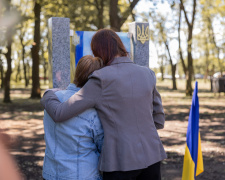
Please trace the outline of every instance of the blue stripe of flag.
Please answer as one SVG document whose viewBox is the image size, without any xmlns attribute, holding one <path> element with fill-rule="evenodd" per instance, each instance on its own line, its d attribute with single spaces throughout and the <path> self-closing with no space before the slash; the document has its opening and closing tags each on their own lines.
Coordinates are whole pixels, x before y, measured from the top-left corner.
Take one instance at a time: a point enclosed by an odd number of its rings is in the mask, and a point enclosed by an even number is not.
<svg viewBox="0 0 225 180">
<path fill-rule="evenodd" d="M 81 57 L 83 57 L 83 37 L 84 31 L 76 31 L 77 34 L 80 38 L 80 42 L 77 46 L 76 44 L 75 59 L 76 67 L 77 65 L 77 64 Z"/>
<path fill-rule="evenodd" d="M 199 127 L 199 102 L 197 94 L 198 92 L 198 84 L 196 80 L 194 94 L 192 100 L 192 104 L 189 116 L 188 124 L 187 135 L 187 145 L 189 149 L 192 159 L 195 164 L 195 173 L 193 174 L 196 174 L 197 161 L 198 153 L 198 145 Z"/>
</svg>

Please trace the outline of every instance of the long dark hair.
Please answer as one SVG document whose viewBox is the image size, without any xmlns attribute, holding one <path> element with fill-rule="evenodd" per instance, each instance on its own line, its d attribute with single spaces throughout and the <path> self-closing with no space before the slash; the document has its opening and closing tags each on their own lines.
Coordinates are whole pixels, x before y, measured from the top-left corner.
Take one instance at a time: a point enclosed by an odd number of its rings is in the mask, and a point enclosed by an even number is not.
<svg viewBox="0 0 225 180">
<path fill-rule="evenodd" d="M 93 37 L 91 43 L 91 48 L 93 53 L 95 57 L 100 57 L 103 61 L 105 66 L 106 65 L 110 65 L 110 64 L 116 56 L 127 56 L 128 54 L 124 45 L 119 37 L 113 30 L 107 29 L 101 29 L 97 31 Z"/>
</svg>

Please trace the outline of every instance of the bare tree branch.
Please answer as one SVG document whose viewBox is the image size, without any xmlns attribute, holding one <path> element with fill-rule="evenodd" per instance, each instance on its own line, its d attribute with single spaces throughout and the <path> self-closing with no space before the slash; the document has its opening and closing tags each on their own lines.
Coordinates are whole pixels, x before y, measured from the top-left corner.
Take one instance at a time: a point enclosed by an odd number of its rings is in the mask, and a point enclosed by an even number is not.
<svg viewBox="0 0 225 180">
<path fill-rule="evenodd" d="M 98 0 L 95 0 L 95 5 L 98 11 L 100 10 L 98 2 Z"/>
<path fill-rule="evenodd" d="M 184 60 L 181 47 L 181 41 L 180 34 L 181 20 L 181 14 L 182 8 L 180 4 L 179 16 L 178 31 L 178 37 L 179 51 L 181 61 L 184 73 L 185 75 L 187 70 L 185 63 L 184 62 Z"/>
<path fill-rule="evenodd" d="M 122 17 L 120 24 L 122 27 L 123 24 L 127 19 L 130 13 L 131 12 L 132 12 L 134 8 L 139 1 L 140 0 L 133 0 L 132 2 L 129 0 L 130 4 L 130 5 L 127 9 L 122 15 L 123 19 Z"/>
<path fill-rule="evenodd" d="M 88 4 L 96 6 L 96 4 L 92 2 L 91 2 L 88 0 L 85 1 L 88 3 Z"/>
<path fill-rule="evenodd" d="M 192 17 L 192 21 L 191 25 L 193 26 L 195 18 L 196 8 L 196 0 L 193 0 L 193 10 Z"/>
<path fill-rule="evenodd" d="M 180 0 L 181 4 L 181 7 L 184 13 L 186 21 L 189 27 L 190 25 L 191 27 L 191 25 L 188 19 L 187 14 L 187 13 L 184 7 L 183 0 Z M 193 21 L 193 18 L 192 19 Z"/>
</svg>

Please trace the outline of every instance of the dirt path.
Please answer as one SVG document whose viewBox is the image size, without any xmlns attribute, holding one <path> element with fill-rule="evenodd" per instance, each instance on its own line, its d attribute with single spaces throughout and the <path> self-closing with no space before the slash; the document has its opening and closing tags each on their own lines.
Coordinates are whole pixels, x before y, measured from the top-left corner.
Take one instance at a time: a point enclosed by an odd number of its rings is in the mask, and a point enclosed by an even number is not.
<svg viewBox="0 0 225 180">
<path fill-rule="evenodd" d="M 45 147 L 43 125 L 43 111 L 38 100 L 33 100 L 29 99 L 30 90 L 18 89 L 14 89 L 12 92 L 12 96 L 13 104 L 2 104 L 3 92 L 0 90 L 0 128 L 10 135 L 16 140 L 17 144 L 11 151 L 11 152 L 15 157 L 21 171 L 28 180 L 37 180 L 42 179 L 41 170 L 42 172 L 43 159 Z M 225 179 L 225 101 L 225 97 L 222 93 L 220 97 L 214 97 L 214 95 L 207 90 L 208 84 L 206 86 L 203 82 L 199 87 L 200 115 L 200 127 L 204 165 L 205 171 L 195 179 L 202 180 Z M 161 94 L 166 115 L 166 121 L 165 128 L 159 132 L 161 138 L 168 156 L 168 158 L 162 162 L 162 180 L 180 180 L 182 175 L 183 159 L 185 147 L 187 124 L 191 99 L 184 96 L 184 90 L 172 91 L 168 88 L 168 84 L 164 83 L 158 83 L 158 89 Z M 179 89 L 183 89 L 184 86 L 180 83 Z"/>
</svg>

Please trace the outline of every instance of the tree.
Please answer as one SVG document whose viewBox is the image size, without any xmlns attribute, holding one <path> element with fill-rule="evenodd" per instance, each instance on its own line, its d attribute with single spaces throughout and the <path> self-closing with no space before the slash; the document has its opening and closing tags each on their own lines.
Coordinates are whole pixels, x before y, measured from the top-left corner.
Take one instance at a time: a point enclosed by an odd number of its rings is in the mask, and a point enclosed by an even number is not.
<svg viewBox="0 0 225 180">
<path fill-rule="evenodd" d="M 25 61 L 26 53 L 25 48 L 29 43 L 30 45 L 30 41 L 24 42 L 25 30 L 24 32 L 21 28 L 19 38 L 21 46 L 21 57 L 23 66 L 23 70 L 25 83 L 25 87 L 28 87 L 29 83 L 29 74 L 28 76 L 29 72 L 28 72 L 29 70 L 29 63 Z M 25 22 L 20 25 L 24 25 L 26 27 L 27 22 Z"/>
<path fill-rule="evenodd" d="M 192 42 L 193 30 L 195 18 L 196 10 L 196 0 L 193 0 L 193 5 L 192 16 L 191 21 L 189 21 L 187 12 L 184 6 L 183 0 L 180 0 L 181 4 L 182 11 L 184 12 L 185 19 L 188 27 L 188 31 L 187 46 L 187 57 L 188 63 L 186 77 L 186 94 L 187 96 L 191 96 L 193 90 L 191 82 L 192 82 L 193 70 L 193 66 L 192 49 Z"/>
<path fill-rule="evenodd" d="M 12 30 L 11 28 L 7 28 L 6 37 L 7 35 L 7 44 L 6 49 L 7 47 L 7 53 L 4 54 L 6 58 L 7 62 L 7 70 L 5 74 L 4 83 L 4 98 L 3 102 L 8 103 L 12 102 L 11 101 L 10 96 L 10 81 L 12 70 L 11 62 L 12 62 L 11 54 L 12 50 Z"/>
<path fill-rule="evenodd" d="M 159 56 L 158 53 L 157 51 L 157 53 L 159 61 L 158 63 L 160 66 L 161 80 L 164 81 L 164 68 L 165 70 L 164 65 L 165 67 L 165 62 L 166 56 L 164 55 Z"/>
<path fill-rule="evenodd" d="M 217 44 L 215 38 L 214 28 L 213 28 L 211 19 L 209 16 L 207 19 L 208 21 L 209 33 L 210 31 L 209 36 L 211 37 L 211 41 L 214 45 L 215 49 L 215 53 L 218 61 L 218 65 L 220 70 L 221 76 L 223 73 L 223 65 L 220 58 L 221 50 L 221 49 Z"/>
<path fill-rule="evenodd" d="M 209 13 L 210 5 L 207 3 L 203 5 L 200 12 L 201 14 L 201 19 L 199 19 L 200 23 L 196 23 L 198 28 L 202 30 L 194 37 L 197 43 L 195 48 L 195 51 L 199 52 L 200 55 L 194 69 L 198 71 L 202 70 L 201 74 L 204 74 L 204 77 L 205 83 L 208 76 L 208 75 L 212 75 L 214 74 L 210 74 L 210 66 L 211 64 L 213 68 L 214 61 L 213 54 L 214 45 L 211 43 L 210 36 L 210 26 L 208 20 L 208 16 L 210 16 L 210 11 Z"/>
<path fill-rule="evenodd" d="M 21 45 L 22 47 L 21 52 L 22 50 L 22 54 L 21 56 L 23 57 L 21 57 L 23 65 L 24 78 L 25 82 L 25 86 L 26 88 L 29 84 L 29 77 L 27 72 L 28 70 L 27 66 L 28 66 L 26 62 L 25 61 L 25 47 L 27 44 L 28 43 L 24 43 L 24 33 L 21 32 L 20 37 L 19 35 Z"/>
<path fill-rule="evenodd" d="M 18 5 L 18 9 L 20 10 L 21 16 L 22 17 L 20 22 L 17 27 L 17 35 L 19 42 L 21 46 L 20 56 L 22 61 L 23 71 L 23 76 L 25 81 L 25 87 L 28 87 L 29 83 L 29 79 L 30 77 L 28 76 L 29 70 L 29 64 L 28 60 L 26 60 L 27 53 L 26 52 L 26 48 L 27 46 L 31 46 L 32 42 L 32 40 L 28 37 L 31 36 L 31 32 L 28 30 L 33 28 L 31 26 L 33 22 L 32 12 L 32 8 L 31 8 L 33 4 L 32 1 L 23 1 L 21 0 L 19 4 Z"/>
<path fill-rule="evenodd" d="M 16 82 L 21 81 L 21 72 L 20 59 L 19 60 L 17 66 L 16 79 L 15 80 Z M 18 55 L 19 57 L 19 53 L 17 53 Z"/>
<path fill-rule="evenodd" d="M 40 21 L 41 5 L 39 1 L 35 0 L 34 7 L 34 17 L 35 21 L 34 28 L 34 40 L 33 45 L 31 49 L 32 59 L 32 85 L 31 98 L 41 98 L 40 82 L 39 75 L 39 57 L 40 39 Z"/>
<path fill-rule="evenodd" d="M 12 70 L 11 62 L 12 62 L 11 54 L 12 50 L 12 46 L 13 38 L 12 40 L 13 32 L 13 27 L 9 26 L 6 28 L 6 32 L 7 44 L 6 49 L 7 47 L 7 52 L 4 54 L 6 58 L 7 62 L 7 70 L 5 74 L 4 83 L 4 97 L 3 102 L 8 103 L 12 102 L 11 101 L 10 96 L 10 81 Z M 6 12 L 10 12 L 12 7 L 10 7 L 11 0 L 6 4 Z"/>
<path fill-rule="evenodd" d="M 51 17 L 66 17 L 70 18 L 71 25 L 71 29 L 82 31 L 91 31 L 100 29 L 105 27 L 109 25 L 109 16 L 108 12 L 109 6 L 109 0 L 84 0 L 86 1 L 80 0 L 66 0 L 62 1 L 54 1 L 52 2 L 44 1 L 42 9 L 46 19 L 50 18 Z"/>
<path fill-rule="evenodd" d="M 158 46 L 162 46 L 162 42 L 161 41 L 157 41 L 157 36 L 154 35 L 154 31 L 152 30 L 150 30 L 150 38 L 154 44 L 156 49 L 156 53 L 158 58 L 158 63 L 160 67 L 159 67 L 161 75 L 161 80 L 164 81 L 164 71 L 165 67 L 164 67 L 165 65 L 166 55 L 167 54 L 163 53 L 163 51 L 159 50 L 161 48 L 157 46 L 160 45 Z"/>
<path fill-rule="evenodd" d="M 13 38 L 15 26 L 19 18 L 19 16 L 17 10 L 15 6 L 11 4 L 11 0 L 9 0 L 5 1 L 5 4 L 1 4 L 1 5 L 5 5 L 0 9 L 1 16 L 0 27 L 1 36 L 0 41 L 2 47 L 0 48 L 4 47 L 3 50 L 7 52 L 2 52 L 0 53 L 4 54 L 7 62 L 7 69 L 5 73 L 4 80 L 4 95 L 3 102 L 8 103 L 12 102 L 11 101 L 10 96 L 10 83 L 12 71 L 12 64 L 11 66 L 12 60 L 11 56 L 12 52 L 12 48 Z M 3 72 L 4 71 L 0 72 L 3 73 Z M 3 79 L 3 74 L 2 77 Z"/>
<path fill-rule="evenodd" d="M 225 12 L 224 14 L 225 7 L 225 3 L 220 0 L 204 0 L 200 1 L 201 6 L 200 11 L 201 18 L 196 20 L 200 20 L 195 24 L 199 27 L 195 27 L 202 30 L 193 38 L 197 41 L 197 44 L 194 49 L 195 52 L 199 54 L 198 61 L 196 61 L 194 69 L 198 71 L 202 68 L 202 74 L 205 74 L 204 78 L 206 79 L 209 75 L 211 76 L 217 71 L 223 72 L 225 67 L 223 62 L 225 62 L 223 52 L 224 48 L 223 43 L 225 42 L 224 40 L 224 36 L 225 34 L 223 30 L 224 28 L 224 20 Z M 218 24 L 216 23 L 219 22 Z"/>
<path fill-rule="evenodd" d="M 169 45 L 170 39 L 168 33 L 169 35 L 169 31 L 166 27 L 166 24 L 167 22 L 172 23 L 176 22 L 173 20 L 171 20 L 165 17 L 159 12 L 151 12 L 150 15 L 155 25 L 156 30 L 157 28 L 156 36 L 158 40 L 158 42 L 157 43 L 162 46 L 163 43 L 165 49 L 166 49 L 168 57 L 169 62 L 171 67 L 172 79 L 172 89 L 175 90 L 177 89 L 176 82 L 176 76 L 175 78 L 176 70 L 176 64 L 174 64 L 172 58 L 170 49 Z M 162 68 L 159 69 L 163 70 Z M 161 72 L 162 74 L 164 73 L 162 72 Z"/>
<path fill-rule="evenodd" d="M 180 58 L 183 70 L 183 71 L 186 77 L 187 69 L 184 61 L 183 54 L 181 46 L 181 39 L 180 35 L 181 25 L 181 18 L 182 20 L 181 14 L 182 10 L 182 6 L 180 3 L 179 8 L 179 14 L 178 29 L 178 37 L 179 51 Z"/>
<path fill-rule="evenodd" d="M 103 22 L 104 17 L 103 15 L 104 9 L 104 5 L 106 1 L 102 0 L 95 0 L 92 2 L 88 0 L 87 1 L 87 3 L 90 5 L 92 5 L 96 8 L 98 13 L 97 14 L 98 20 L 97 24 L 97 28 L 100 29 L 104 28 L 104 20 Z"/>
<path fill-rule="evenodd" d="M 167 36 L 164 29 L 165 25 L 164 24 L 165 21 L 162 17 L 161 21 L 159 21 L 160 34 L 158 35 L 160 35 L 165 46 L 169 57 L 169 61 L 171 66 L 172 78 L 172 88 L 173 90 L 177 90 L 176 81 L 176 76 L 175 78 L 176 70 L 176 64 L 173 64 L 173 63 L 169 47 L 168 43 Z"/>
<path fill-rule="evenodd" d="M 1 57 L 2 53 L 2 49 L 0 49 L 0 71 L 1 79 L 1 83 L 0 88 L 3 89 L 4 85 L 4 70 L 3 66 L 2 55 Z"/>
<path fill-rule="evenodd" d="M 110 5 L 109 3 L 110 11 L 109 9 L 110 25 L 111 29 L 112 29 L 119 32 L 120 30 L 121 32 L 121 27 L 127 19 L 129 15 L 132 15 L 132 12 L 134 8 L 138 2 L 140 0 L 133 0 L 132 2 L 129 0 L 129 5 L 122 13 L 121 10 L 119 8 L 118 0 L 110 0 Z"/>
</svg>

